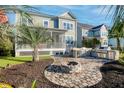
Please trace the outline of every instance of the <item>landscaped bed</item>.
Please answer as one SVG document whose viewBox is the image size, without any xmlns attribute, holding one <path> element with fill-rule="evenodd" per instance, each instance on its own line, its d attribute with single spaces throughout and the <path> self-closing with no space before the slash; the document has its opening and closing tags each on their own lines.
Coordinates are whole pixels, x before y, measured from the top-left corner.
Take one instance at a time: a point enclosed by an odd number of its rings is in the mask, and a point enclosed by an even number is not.
<svg viewBox="0 0 124 93">
<path fill-rule="evenodd" d="M 45 59 L 39 62 L 27 62 L 22 64 L 14 65 L 5 69 L 1 69 L 0 76 L 0 82 L 3 82 L 8 83 L 14 86 L 15 87 L 31 87 L 33 81 L 36 80 L 37 80 L 36 83 L 36 87 L 51 88 L 56 88 L 61 87 L 63 86 L 59 86 L 55 84 L 54 84 L 48 80 L 44 77 L 44 70 L 48 65 L 52 64 L 53 60 L 51 59 Z M 101 72 L 103 76 L 103 79 L 97 84 L 93 86 L 90 87 L 96 87 L 94 88 L 101 87 L 124 87 L 124 66 L 116 62 L 110 62 L 112 63 L 107 63 L 102 66 L 101 68 Z"/>
<path fill-rule="evenodd" d="M 105 88 L 124 88 L 124 65 L 123 65 L 118 62 L 112 62 L 104 64 L 101 68 L 101 71 L 103 78 L 100 82 L 93 86 L 90 87 L 100 88 L 98 87 Z"/>
<path fill-rule="evenodd" d="M 61 87 L 59 86 L 54 84 L 49 81 L 45 78 L 43 72 L 44 74 L 44 70 L 46 66 L 50 65 L 53 61 L 52 59 L 45 59 L 39 62 L 29 62 L 22 64 L 14 65 L 9 68 L 3 69 L 1 69 L 0 76 L 0 82 L 2 82 L 9 83 L 9 84 L 14 86 L 15 87 L 30 87 L 32 86 L 32 82 L 35 80 L 37 80 L 36 83 L 36 87 L 42 87 L 46 88 L 57 87 Z"/>
</svg>

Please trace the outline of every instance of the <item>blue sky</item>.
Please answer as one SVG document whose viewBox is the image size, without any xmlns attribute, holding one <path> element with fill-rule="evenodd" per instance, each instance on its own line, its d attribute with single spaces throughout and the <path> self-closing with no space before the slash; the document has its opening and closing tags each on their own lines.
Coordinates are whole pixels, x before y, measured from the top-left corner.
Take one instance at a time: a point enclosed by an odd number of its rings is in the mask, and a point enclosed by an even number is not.
<svg viewBox="0 0 124 93">
<path fill-rule="evenodd" d="M 112 24 L 111 18 L 110 16 L 106 17 L 107 15 L 107 9 L 108 11 L 107 7 L 108 9 L 107 5 L 105 10 L 104 7 L 105 6 L 87 5 L 69 5 L 61 6 L 63 5 L 59 6 L 48 5 L 46 6 L 36 6 L 38 9 L 44 13 L 54 15 L 58 15 L 62 13 L 67 11 L 71 11 L 76 17 L 79 22 L 84 23 L 95 25 L 98 25 L 103 23 L 110 26 L 111 22 Z"/>
<path fill-rule="evenodd" d="M 52 15 L 58 15 L 62 13 L 67 11 L 71 11 L 75 16 L 79 22 L 88 24 L 95 25 L 95 26 L 98 25 L 103 24 L 103 23 L 109 26 L 111 26 L 110 24 L 112 23 L 111 18 L 111 16 L 106 17 L 107 15 L 107 10 L 108 10 L 107 8 L 103 10 L 103 7 L 105 6 L 87 5 L 57 5 L 59 6 L 53 5 L 43 5 L 39 6 L 34 6 L 38 8 L 40 12 Z M 14 17 L 12 14 L 11 17 L 11 18 L 9 19 L 12 23 L 14 19 Z"/>
</svg>

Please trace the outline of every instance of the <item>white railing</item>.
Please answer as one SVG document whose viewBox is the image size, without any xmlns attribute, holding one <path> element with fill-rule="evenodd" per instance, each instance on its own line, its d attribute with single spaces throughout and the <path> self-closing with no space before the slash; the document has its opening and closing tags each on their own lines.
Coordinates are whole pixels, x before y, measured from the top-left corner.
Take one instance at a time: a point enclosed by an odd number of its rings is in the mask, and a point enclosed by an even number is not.
<svg viewBox="0 0 124 93">
<path fill-rule="evenodd" d="M 38 49 L 45 48 L 47 49 L 48 48 L 65 48 L 67 46 L 65 45 L 67 44 L 58 42 L 54 42 L 52 43 L 45 43 L 39 45 L 38 47 L 40 48 Z M 16 46 L 16 49 L 31 49 L 33 48 L 29 45 L 23 44 L 25 45 L 20 45 Z"/>
</svg>

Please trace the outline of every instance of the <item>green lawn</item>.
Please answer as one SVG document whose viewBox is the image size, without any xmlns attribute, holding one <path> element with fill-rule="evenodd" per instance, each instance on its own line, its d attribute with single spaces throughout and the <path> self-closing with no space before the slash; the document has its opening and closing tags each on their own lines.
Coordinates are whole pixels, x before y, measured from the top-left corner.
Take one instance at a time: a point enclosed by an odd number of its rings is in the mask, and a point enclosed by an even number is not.
<svg viewBox="0 0 124 93">
<path fill-rule="evenodd" d="M 32 59 L 32 57 L 0 57 L 0 67 L 4 67 L 8 64 L 12 65 L 17 64 L 19 64 L 33 60 Z M 39 59 L 50 59 L 50 56 L 48 55 L 44 55 L 39 57 L 41 58 Z"/>
<path fill-rule="evenodd" d="M 119 63 L 123 64 L 124 66 L 124 52 L 122 53 L 120 53 Z"/>
</svg>

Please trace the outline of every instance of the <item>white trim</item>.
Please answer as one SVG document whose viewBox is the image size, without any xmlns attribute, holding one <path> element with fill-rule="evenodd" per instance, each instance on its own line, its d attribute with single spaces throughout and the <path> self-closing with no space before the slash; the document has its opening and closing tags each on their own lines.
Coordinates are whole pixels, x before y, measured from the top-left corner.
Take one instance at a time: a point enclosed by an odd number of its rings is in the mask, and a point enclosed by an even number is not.
<svg viewBox="0 0 124 93">
<path fill-rule="evenodd" d="M 67 20 L 68 21 L 63 20 L 65 21 L 62 21 L 62 28 L 65 29 L 64 27 L 64 23 L 67 23 L 72 24 L 72 29 L 67 29 L 65 30 L 72 31 L 74 30 L 74 24 L 71 22 Z"/>
<path fill-rule="evenodd" d="M 43 19 L 43 27 L 45 27 L 44 22 L 47 21 L 48 23 L 48 27 L 45 28 L 49 28 L 50 24 L 49 26 L 49 20 L 47 19 Z"/>
<path fill-rule="evenodd" d="M 65 51 L 67 49 L 63 48 L 46 48 L 42 49 L 38 49 L 38 51 Z M 16 50 L 16 52 L 30 52 L 34 50 L 32 49 L 20 49 Z"/>
<path fill-rule="evenodd" d="M 76 19 L 76 18 L 71 12 L 67 11 L 68 12 L 65 12 L 59 15 L 59 17 L 63 16 L 67 14 L 73 18 L 71 19 Z"/>
</svg>

